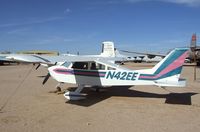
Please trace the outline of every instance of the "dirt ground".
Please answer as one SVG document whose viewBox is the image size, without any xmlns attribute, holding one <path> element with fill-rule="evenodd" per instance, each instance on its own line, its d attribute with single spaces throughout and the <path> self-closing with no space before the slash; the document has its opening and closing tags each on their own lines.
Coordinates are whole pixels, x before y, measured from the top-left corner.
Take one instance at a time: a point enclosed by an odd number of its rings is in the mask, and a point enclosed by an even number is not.
<svg viewBox="0 0 200 132">
<path fill-rule="evenodd" d="M 47 73 L 47 69 L 41 67 L 37 70 L 34 69 L 32 65 L 13 65 L 9 66 L 0 66 L 0 132 L 42 132 L 46 131 L 51 132 L 103 132 L 101 131 L 108 132 L 123 132 L 127 131 L 134 132 L 156 132 L 166 131 L 175 132 L 179 131 L 184 132 L 200 132 L 200 68 L 197 68 L 197 80 L 193 82 L 193 66 L 184 67 L 181 77 L 188 79 L 186 88 L 167 88 L 165 89 L 154 86 L 113 87 L 109 87 L 107 91 L 99 93 L 94 92 L 87 88 L 83 92 L 89 94 L 85 100 L 77 101 L 66 101 L 62 94 L 49 93 L 49 91 L 54 90 L 57 83 L 56 81 L 50 78 L 46 84 L 42 85 L 43 78 Z M 151 64 L 139 64 L 129 63 L 125 66 L 135 69 L 146 68 L 151 66 Z M 61 89 L 73 89 L 77 85 L 63 84 Z"/>
</svg>

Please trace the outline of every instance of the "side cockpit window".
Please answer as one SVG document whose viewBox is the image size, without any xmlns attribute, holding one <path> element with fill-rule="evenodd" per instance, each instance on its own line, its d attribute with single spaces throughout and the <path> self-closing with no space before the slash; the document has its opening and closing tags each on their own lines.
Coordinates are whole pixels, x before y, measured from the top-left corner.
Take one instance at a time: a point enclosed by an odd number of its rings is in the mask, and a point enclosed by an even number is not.
<svg viewBox="0 0 200 132">
<path fill-rule="evenodd" d="M 101 64 L 97 64 L 97 68 L 100 70 L 105 70 L 105 65 Z"/>
<path fill-rule="evenodd" d="M 88 63 L 86 62 L 77 62 L 73 63 L 73 64 L 72 68 L 77 69 L 88 69 Z"/>
<path fill-rule="evenodd" d="M 97 70 L 97 67 L 95 62 L 91 62 L 93 63 L 90 63 L 90 69 L 93 70 Z"/>
<path fill-rule="evenodd" d="M 93 62 L 74 62 L 72 66 L 72 68 L 76 69 L 91 70 L 116 70 L 116 68 L 109 66 L 104 65 L 104 64 Z"/>
<path fill-rule="evenodd" d="M 92 62 L 88 65 L 90 65 L 89 69 L 92 70 L 105 70 L 105 65 L 93 62 Z"/>
</svg>

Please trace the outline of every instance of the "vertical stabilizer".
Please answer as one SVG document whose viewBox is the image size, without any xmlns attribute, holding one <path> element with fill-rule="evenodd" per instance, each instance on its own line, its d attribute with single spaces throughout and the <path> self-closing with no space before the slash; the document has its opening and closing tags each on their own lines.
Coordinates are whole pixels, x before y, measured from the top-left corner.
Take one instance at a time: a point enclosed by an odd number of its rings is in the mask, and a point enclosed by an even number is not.
<svg viewBox="0 0 200 132">
<path fill-rule="evenodd" d="M 177 48 L 172 51 L 161 61 L 150 70 L 151 72 L 143 74 L 140 75 L 139 79 L 142 80 L 152 80 L 168 82 L 177 82 L 179 81 L 180 73 L 181 73 L 185 58 L 187 57 L 188 53 L 188 49 L 186 48 Z"/>
</svg>

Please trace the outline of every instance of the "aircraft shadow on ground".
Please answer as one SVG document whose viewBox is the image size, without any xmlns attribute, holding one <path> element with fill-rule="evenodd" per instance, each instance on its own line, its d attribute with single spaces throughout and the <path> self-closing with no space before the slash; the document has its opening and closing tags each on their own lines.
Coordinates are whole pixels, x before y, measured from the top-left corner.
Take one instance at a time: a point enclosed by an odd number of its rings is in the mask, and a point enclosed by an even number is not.
<svg viewBox="0 0 200 132">
<path fill-rule="evenodd" d="M 77 101 L 67 101 L 66 103 L 88 107 L 104 100 L 113 96 L 124 97 L 133 97 L 150 98 L 162 98 L 166 99 L 165 102 L 167 104 L 175 104 L 186 105 L 190 105 L 192 104 L 191 100 L 191 96 L 192 96 L 199 93 L 186 92 L 188 93 L 177 93 L 161 94 L 145 92 L 138 91 L 130 89 L 129 90 L 130 86 L 124 86 L 120 87 L 111 87 L 107 88 L 107 91 L 103 92 L 98 92 L 92 91 L 87 88 L 85 88 L 82 92 L 87 94 L 86 99 Z M 74 91 L 76 87 L 72 87 L 67 90 L 71 91 Z"/>
</svg>

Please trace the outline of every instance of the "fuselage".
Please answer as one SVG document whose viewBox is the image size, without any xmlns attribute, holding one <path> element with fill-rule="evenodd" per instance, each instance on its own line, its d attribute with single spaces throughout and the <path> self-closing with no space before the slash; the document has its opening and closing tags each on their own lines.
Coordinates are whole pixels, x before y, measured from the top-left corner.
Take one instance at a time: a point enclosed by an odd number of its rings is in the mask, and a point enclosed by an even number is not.
<svg viewBox="0 0 200 132">
<path fill-rule="evenodd" d="M 135 85 L 153 85 L 154 83 L 154 82 L 146 80 L 141 79 L 140 72 L 131 70 L 117 70 L 119 69 L 113 70 L 89 70 L 79 69 L 67 68 L 63 66 L 54 66 L 49 68 L 49 71 L 52 77 L 59 82 L 69 83 L 74 84 L 95 85 L 102 86 L 108 86 Z"/>
<path fill-rule="evenodd" d="M 53 67 L 48 68 L 50 74 L 53 78 L 59 82 L 76 84 L 85 85 L 111 86 L 137 85 L 146 85 L 169 86 L 183 86 L 186 84 L 182 83 L 180 85 L 180 81 L 179 79 L 183 64 L 188 52 L 187 53 L 187 49 L 181 48 L 183 49 L 176 49 L 172 51 L 161 61 L 152 68 L 150 69 L 133 70 L 126 68 L 124 68 L 108 61 L 100 60 L 76 62 L 71 63 L 67 62 L 66 62 L 61 65 L 51 66 Z"/>
</svg>

